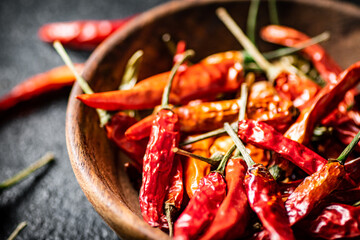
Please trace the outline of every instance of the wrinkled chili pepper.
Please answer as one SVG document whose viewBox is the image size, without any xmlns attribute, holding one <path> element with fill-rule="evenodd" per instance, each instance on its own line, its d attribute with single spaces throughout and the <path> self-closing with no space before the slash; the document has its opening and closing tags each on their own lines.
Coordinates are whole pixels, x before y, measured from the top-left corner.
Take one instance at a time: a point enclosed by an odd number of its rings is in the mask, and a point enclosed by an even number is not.
<svg viewBox="0 0 360 240">
<path fill-rule="evenodd" d="M 227 185 L 227 194 L 220 206 L 211 224 L 207 229 L 205 234 L 200 237 L 201 240 L 210 239 L 236 239 L 244 236 L 245 231 L 250 218 L 250 210 L 245 189 L 243 183 L 247 168 L 246 164 L 241 158 L 230 158 L 227 164 L 225 174 L 225 178 Z"/>
<path fill-rule="evenodd" d="M 188 67 L 186 71 L 176 74 L 170 96 L 170 102 L 174 104 L 183 104 L 188 102 L 193 99 L 200 98 L 207 98 L 210 96 L 214 96 L 218 93 L 236 91 L 239 87 L 243 78 L 243 69 L 236 56 L 237 52 L 229 52 L 232 54 L 219 54 L 227 58 L 218 58 L 219 55 L 210 56 L 199 63 Z M 76 97 L 88 106 L 108 110 L 141 109 L 146 109 L 153 108 L 160 103 L 162 93 L 169 76 L 169 72 L 165 72 L 153 76 L 141 81 L 130 90 L 122 90 L 91 94 L 84 94 Z"/>
<path fill-rule="evenodd" d="M 191 199 L 198 188 L 200 180 L 204 177 L 210 172 L 211 168 L 210 164 L 191 157 L 187 157 L 183 162 L 184 166 L 184 183 L 186 191 L 190 199 Z M 210 138 L 192 144 L 190 147 L 190 151 L 194 154 L 200 155 L 204 157 L 210 157 L 209 149 L 214 140 Z"/>
<path fill-rule="evenodd" d="M 220 205 L 226 197 L 226 184 L 223 176 L 227 160 L 228 160 L 236 147 L 232 147 L 223 158 L 217 169 L 201 179 L 197 190 L 187 206 L 175 223 L 174 232 L 174 239 L 176 240 L 193 239 L 201 235 L 213 220 Z"/>
<path fill-rule="evenodd" d="M 317 70 L 325 81 L 329 83 L 335 83 L 337 77 L 342 71 L 338 64 L 332 59 L 320 45 L 315 44 L 305 48 L 301 51 L 307 57 L 311 60 Z M 290 47 L 294 47 L 298 44 L 311 39 L 307 35 L 292 28 L 284 26 L 274 25 L 270 25 L 261 29 L 260 34 L 263 39 L 270 42 Z"/>
<path fill-rule="evenodd" d="M 138 121 L 134 118 L 120 111 L 111 117 L 111 119 L 105 126 L 108 138 L 115 142 L 118 147 L 131 159 L 134 166 L 140 173 L 142 169 L 143 159 L 145 153 L 147 142 L 147 138 L 140 141 L 133 141 L 126 138 L 124 134 L 126 129 Z"/>
<path fill-rule="evenodd" d="M 302 110 L 300 115 L 296 122 L 289 128 L 285 134 L 288 138 L 301 143 L 308 144 L 313 133 L 316 124 L 324 117 L 333 109 L 337 106 L 344 97 L 347 91 L 355 87 L 360 80 L 360 62 L 358 62 L 353 64 L 347 69 L 338 76 L 338 81 L 334 84 L 329 84 L 322 89 L 316 97 L 311 100 L 306 108 Z"/>
<path fill-rule="evenodd" d="M 333 239 L 354 238 L 360 236 L 360 207 L 356 207 L 348 205 L 342 204 L 330 204 L 324 208 L 316 218 L 310 221 L 307 221 L 307 225 L 306 229 L 315 237 L 318 237 L 326 239 Z"/>
<path fill-rule="evenodd" d="M 311 174 L 321 169 L 327 162 L 325 159 L 320 156 L 303 145 L 296 142 L 285 137 L 280 133 L 270 126 L 265 123 L 252 120 L 242 120 L 244 121 L 239 121 L 238 134 L 241 139 L 247 143 L 250 143 L 260 148 L 271 150 L 279 154 L 284 158 L 292 162 L 303 170 L 309 174 Z"/>
<path fill-rule="evenodd" d="M 77 49 L 92 50 L 110 35 L 117 30 L 123 28 L 129 21 L 133 19 L 136 15 L 133 16 L 116 20 L 88 20 L 67 22 L 63 22 L 51 23 L 43 25 L 38 31 L 38 35 L 41 40 L 45 42 L 51 43 L 57 40 L 61 42 L 65 46 Z"/>
<path fill-rule="evenodd" d="M 170 90 L 174 77 L 179 66 L 188 57 L 194 53 L 190 51 L 184 54 L 184 56 L 181 61 L 175 64 L 171 71 L 168 83 L 164 91 L 162 102 L 162 109 L 158 112 L 153 124 L 152 129 L 143 162 L 143 170 L 142 185 L 140 191 L 139 198 L 142 215 L 145 221 L 154 227 L 160 226 L 163 213 L 163 206 L 169 184 L 169 176 L 172 169 L 175 153 L 171 150 L 178 146 L 180 135 L 178 117 L 175 113 L 168 108 Z"/>
<path fill-rule="evenodd" d="M 293 225 L 306 216 L 313 210 L 316 205 L 333 191 L 337 189 L 346 174 L 344 165 L 345 161 L 350 153 L 359 141 L 360 139 L 360 131 L 352 141 L 345 149 L 336 160 L 329 160 L 327 164 L 318 171 L 305 178 L 304 180 L 286 200 L 285 205 L 289 218 L 290 225 Z"/>
<path fill-rule="evenodd" d="M 262 224 L 269 234 L 270 239 L 295 239 L 291 228 L 288 219 L 280 191 L 279 187 L 267 168 L 260 164 L 256 163 L 252 160 L 245 147 L 237 135 L 230 126 L 229 124 L 225 123 L 224 127 L 227 132 L 232 138 L 234 142 L 240 151 L 248 167 L 244 181 L 244 185 L 246 190 L 249 204 L 252 210 L 256 213 Z"/>
<path fill-rule="evenodd" d="M 16 86 L 6 94 L 0 98 L 0 111 L 6 110 L 14 106 L 18 103 L 52 91 L 57 90 L 66 86 L 71 86 L 75 81 L 75 77 L 73 73 L 69 70 L 67 66 L 59 66 L 61 67 L 54 68 L 46 72 L 35 75 L 27 79 Z M 76 64 L 75 67 L 78 72 L 82 72 L 83 68 L 83 64 Z"/>
</svg>

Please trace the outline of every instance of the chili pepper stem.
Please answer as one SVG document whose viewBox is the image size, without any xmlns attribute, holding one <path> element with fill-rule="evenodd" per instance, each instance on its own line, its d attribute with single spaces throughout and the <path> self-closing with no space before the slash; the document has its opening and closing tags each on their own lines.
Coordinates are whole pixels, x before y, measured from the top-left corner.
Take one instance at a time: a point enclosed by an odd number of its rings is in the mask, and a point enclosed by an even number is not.
<svg viewBox="0 0 360 240">
<path fill-rule="evenodd" d="M 205 162 L 210 164 L 215 167 L 217 167 L 218 166 L 220 161 L 217 159 L 208 158 L 195 154 L 192 153 L 175 147 L 173 150 L 174 153 L 189 157 L 197 159 Z"/>
<path fill-rule="evenodd" d="M 84 92 L 84 93 L 88 94 L 92 94 L 94 93 L 90 86 L 88 84 L 75 69 L 74 65 L 69 56 L 62 45 L 59 41 L 54 41 L 53 45 L 55 49 L 65 63 L 73 73 L 76 79 L 76 81 Z M 110 114 L 107 113 L 107 111 L 100 109 L 96 109 L 100 119 L 100 126 L 103 127 L 111 118 Z"/>
<path fill-rule="evenodd" d="M 223 157 L 223 158 L 220 163 L 216 170 L 214 171 L 217 172 L 224 176 L 224 174 L 227 162 L 229 160 L 236 148 L 236 147 L 235 143 L 226 153 Z"/>
<path fill-rule="evenodd" d="M 18 225 L 15 229 L 7 239 L 8 240 L 14 240 L 21 231 L 27 226 L 27 222 L 25 221 L 24 221 L 19 224 Z"/>
<path fill-rule="evenodd" d="M 260 3 L 260 0 L 251 0 L 248 14 L 247 23 L 247 35 L 248 35 L 250 40 L 255 44 L 255 32 L 257 19 L 258 11 Z"/>
<path fill-rule="evenodd" d="M 163 93 L 161 106 L 163 107 L 161 108 L 169 108 L 169 102 L 170 92 L 173 80 L 178 69 L 186 60 L 187 59 L 195 54 L 193 50 L 187 50 L 186 52 L 185 50 L 183 57 L 177 62 L 176 63 L 171 70 L 168 83 L 165 88 Z"/>
<path fill-rule="evenodd" d="M 224 8 L 219 8 L 216 10 L 216 14 L 225 25 L 235 37 L 243 46 L 246 51 L 252 56 L 255 61 L 267 74 L 270 81 L 273 81 L 279 74 L 282 70 L 280 67 L 277 67 L 272 64 L 263 57 L 263 56 L 259 51 L 253 44 L 246 36 L 241 29 L 231 17 L 228 13 Z"/>
<path fill-rule="evenodd" d="M 352 152 L 359 141 L 360 139 L 360 130 L 350 143 L 343 151 L 340 155 L 336 160 L 339 161 L 342 166 L 345 162 L 350 153 Z"/>
<path fill-rule="evenodd" d="M 240 110 L 239 111 L 239 120 L 241 120 L 245 119 L 247 104 L 248 94 L 248 90 L 249 88 L 247 83 L 242 83 L 241 88 L 241 94 L 239 106 Z"/>
<path fill-rule="evenodd" d="M 169 236 L 172 237 L 173 237 L 173 230 L 172 215 L 173 213 L 176 209 L 174 205 L 172 204 L 165 203 L 165 213 L 168 224 L 169 230 Z"/>
<path fill-rule="evenodd" d="M 240 151 L 248 167 L 250 167 L 254 165 L 255 163 L 251 158 L 244 145 L 237 135 L 234 131 L 229 124 L 230 123 L 225 123 L 224 126 L 224 128 L 229 135 L 232 139 L 237 147 Z"/>
<path fill-rule="evenodd" d="M 0 183 L 0 190 L 10 187 L 16 184 L 27 177 L 32 173 L 38 169 L 44 166 L 50 162 L 54 160 L 54 154 L 49 152 L 50 153 L 47 153 L 42 157 L 34 163 L 14 176 Z"/>
<path fill-rule="evenodd" d="M 123 77 L 120 85 L 119 86 L 119 90 L 127 90 L 133 88 L 137 81 L 138 77 L 139 67 L 142 61 L 143 56 L 143 52 L 142 50 L 138 50 L 131 56 L 127 63 Z"/>
<path fill-rule="evenodd" d="M 278 25 L 279 25 L 279 22 L 277 9 L 276 4 L 276 0 L 269 0 L 268 5 L 270 20 L 271 24 Z"/>
</svg>

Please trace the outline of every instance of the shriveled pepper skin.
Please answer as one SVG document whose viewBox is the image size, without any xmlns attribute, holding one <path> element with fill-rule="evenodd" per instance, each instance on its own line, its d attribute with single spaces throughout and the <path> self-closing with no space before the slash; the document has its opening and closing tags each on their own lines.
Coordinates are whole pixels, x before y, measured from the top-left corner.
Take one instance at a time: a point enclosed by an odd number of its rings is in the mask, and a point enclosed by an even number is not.
<svg viewBox="0 0 360 240">
<path fill-rule="evenodd" d="M 175 223 L 174 228 L 174 239 L 177 240 L 194 239 L 200 236 L 205 230 L 213 220 L 220 205 L 224 199 L 226 195 L 226 184 L 221 174 L 216 172 L 212 172 L 200 180 L 199 187 L 190 201 L 188 205 L 183 212 L 179 217 Z"/>
<path fill-rule="evenodd" d="M 307 177 L 304 180 L 286 200 L 285 205 L 289 218 L 290 224 L 293 225 L 306 216 L 313 210 L 314 206 L 327 196 L 338 187 L 343 178 L 345 174 L 345 169 L 343 165 L 336 161 L 337 162 L 330 162 L 323 167 L 322 169 Z"/>
<path fill-rule="evenodd" d="M 327 162 L 326 160 L 305 146 L 287 138 L 270 126 L 265 123 L 252 120 L 241 120 L 239 124 L 238 134 L 241 139 L 247 143 L 250 143 L 260 148 L 271 150 L 279 154 L 284 158 L 292 162 L 303 170 L 309 174 L 311 174 L 321 169 Z"/>
<path fill-rule="evenodd" d="M 179 128 L 178 117 L 170 110 L 164 109 L 159 111 L 157 117 L 154 122 L 149 141 L 144 158 L 143 165 L 143 169 L 142 184 L 139 197 L 141 210 L 144 220 L 154 227 L 158 227 L 161 223 L 161 217 L 163 213 L 163 205 L 168 189 L 170 179 L 169 178 L 172 169 L 174 158 L 174 153 L 172 149 L 178 146 L 179 138 Z"/>
<path fill-rule="evenodd" d="M 14 106 L 19 103 L 33 98 L 38 96 L 67 86 L 71 86 L 75 81 L 75 77 L 71 70 L 66 66 L 60 66 L 43 73 L 37 74 L 29 78 L 22 82 L 17 85 L 6 94 L 0 98 L 0 111 L 4 111 Z M 84 65 L 82 64 L 76 64 L 75 67 L 78 72 L 82 72 Z"/>
<path fill-rule="evenodd" d="M 190 199 L 192 198 L 194 194 L 197 190 L 201 179 L 209 173 L 211 169 L 211 165 L 207 163 L 194 158 L 187 158 L 183 160 L 184 166 L 184 182 L 186 191 Z M 214 140 L 210 138 L 191 144 L 190 151 L 195 154 L 205 157 L 210 157 L 209 149 Z"/>
<path fill-rule="evenodd" d="M 112 140 L 126 155 L 128 155 L 131 160 L 133 160 L 132 164 L 141 172 L 142 167 L 143 163 L 143 158 L 146 150 L 147 140 L 145 139 L 138 141 L 133 141 L 126 138 L 124 134 L 126 129 L 138 121 L 136 119 L 122 112 L 119 112 L 113 115 L 111 119 L 105 126 L 108 138 Z"/>
<path fill-rule="evenodd" d="M 221 204 L 214 219 L 206 231 L 205 234 L 200 237 L 201 240 L 210 239 L 208 240 L 217 239 L 237 239 L 243 236 L 250 218 L 250 207 L 248 203 L 246 192 L 243 184 L 247 168 L 246 164 L 241 158 L 230 158 L 226 167 L 225 178 L 227 185 L 227 194 L 224 200 Z"/>
<path fill-rule="evenodd" d="M 268 232 L 271 239 L 281 239 L 288 240 L 295 239 L 291 228 L 288 219 L 279 188 L 276 182 L 266 168 L 260 164 L 255 164 L 247 170 L 244 183 L 250 207 L 258 216 L 263 226 Z"/>
<path fill-rule="evenodd" d="M 327 239 L 341 239 L 346 238 L 358 239 L 360 235 L 360 207 L 356 207 L 348 205 L 342 204 L 331 204 L 323 209 L 317 217 L 313 220 L 308 222 L 308 230 L 313 236 L 322 238 Z"/>
<path fill-rule="evenodd" d="M 217 62 L 210 62 L 206 59 L 199 63 L 188 67 L 185 71 L 177 74 L 174 79 L 170 96 L 170 103 L 177 104 L 184 104 L 194 99 L 208 98 L 209 96 L 213 96 L 219 93 L 229 92 L 237 90 L 241 84 L 243 79 L 243 68 L 238 59 L 232 55 L 227 59 Z M 169 77 L 170 72 L 164 72 L 145 79 L 141 81 L 129 90 L 121 90 L 90 94 L 84 94 L 76 97 L 88 106 L 108 110 L 144 109 L 150 109 L 160 104 L 163 91 Z M 212 55 L 208 58 L 215 58 Z"/>
<path fill-rule="evenodd" d="M 175 156 L 173 167 L 171 172 L 170 177 L 169 187 L 167 195 L 165 199 L 165 204 L 168 204 L 174 206 L 178 211 L 181 207 L 181 206 L 183 199 L 184 188 L 183 181 L 183 170 L 181 162 L 179 156 Z"/>
<path fill-rule="evenodd" d="M 325 81 L 329 83 L 333 83 L 336 82 L 336 77 L 342 70 L 339 66 L 326 52 L 319 44 L 314 44 L 303 49 L 301 52 L 305 54 L 312 62 L 317 70 Z M 294 47 L 298 44 L 305 41 L 311 39 L 307 35 L 292 28 L 284 26 L 274 25 L 270 25 L 261 29 L 260 36 L 265 40 L 274 43 L 290 47 Z"/>
<path fill-rule="evenodd" d="M 315 98 L 310 101 L 308 106 L 303 110 L 302 110 L 301 114 L 295 123 L 289 128 L 285 134 L 287 137 L 295 141 L 306 144 L 309 142 L 316 124 L 323 118 L 331 112 L 342 100 L 347 92 L 354 87 L 360 82 L 360 61 L 353 64 L 339 75 L 337 82 L 333 84 L 329 84 L 323 88 Z"/>
</svg>

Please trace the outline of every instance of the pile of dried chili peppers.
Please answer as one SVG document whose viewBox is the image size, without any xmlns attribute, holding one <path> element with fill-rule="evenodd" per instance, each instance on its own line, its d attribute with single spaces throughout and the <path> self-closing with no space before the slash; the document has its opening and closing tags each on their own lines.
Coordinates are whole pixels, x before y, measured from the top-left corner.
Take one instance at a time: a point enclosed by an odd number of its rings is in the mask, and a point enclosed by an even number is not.
<svg viewBox="0 0 360 240">
<path fill-rule="evenodd" d="M 179 41 L 175 50 L 172 71 L 157 74 L 146 79 L 137 80 L 138 73 L 141 69 L 141 51 L 136 52 L 128 62 L 120 88 L 109 92 L 94 93 L 78 73 L 82 70 L 83 64 L 74 65 L 60 53 L 70 68 L 60 67 L 47 73 L 35 76 L 14 89 L 0 101 L 0 112 L 5 110 L 28 98 L 71 84 L 77 79 L 85 93 L 77 97 L 83 103 L 96 109 L 108 136 L 129 158 L 127 168 L 135 186 L 139 191 L 139 202 L 143 219 L 153 227 L 160 228 L 175 239 L 301 239 L 308 238 L 327 239 L 360 238 L 360 106 L 360 93 L 356 87 L 360 81 L 360 61 L 343 70 L 316 41 L 300 31 L 280 25 L 271 25 L 263 28 L 260 34 L 263 40 L 288 47 L 287 52 L 300 52 L 285 55 L 278 52 L 261 54 L 223 8 L 216 12 L 246 51 L 228 51 L 208 56 L 198 63 L 189 63 L 188 58 L 195 52 L 186 48 L 186 42 Z M 108 35 L 128 22 L 131 17 L 124 20 L 60 23 L 46 25 L 38 32 L 41 39 L 48 42 L 58 39 L 65 45 L 75 48 L 92 49 Z M 101 31 L 93 37 L 84 39 L 81 30 L 90 27 Z M 77 35 L 58 34 L 57 29 L 67 29 Z M 61 52 L 61 48 L 57 42 L 56 49 Z"/>
</svg>

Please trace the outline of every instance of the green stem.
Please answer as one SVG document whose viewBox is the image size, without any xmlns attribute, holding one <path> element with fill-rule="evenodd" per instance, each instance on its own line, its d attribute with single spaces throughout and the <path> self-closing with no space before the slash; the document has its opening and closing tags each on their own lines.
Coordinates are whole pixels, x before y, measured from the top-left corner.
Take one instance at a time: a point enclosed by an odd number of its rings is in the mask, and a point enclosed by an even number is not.
<svg viewBox="0 0 360 240">
<path fill-rule="evenodd" d="M 44 166 L 53 160 L 54 160 L 54 154 L 49 152 L 50 153 L 47 153 L 41 158 L 31 165 L 14 176 L 8 179 L 1 183 L 0 184 L 0 190 L 10 187 L 16 184 L 27 177 L 32 173 L 38 169 Z"/>
<path fill-rule="evenodd" d="M 250 167 L 254 165 L 255 163 L 251 158 L 251 157 L 247 151 L 244 145 L 237 135 L 228 123 L 226 123 L 225 122 L 224 127 L 226 131 L 232 139 L 237 147 L 241 153 L 248 167 Z"/>
<path fill-rule="evenodd" d="M 255 40 L 256 24 L 258 12 L 259 7 L 260 3 L 260 0 L 251 0 L 248 14 L 247 23 L 247 35 L 254 45 L 255 44 Z"/>
<path fill-rule="evenodd" d="M 25 222 L 22 222 L 19 224 L 18 225 L 16 228 L 7 239 L 8 240 L 14 240 L 23 229 L 27 226 L 27 222 L 23 221 Z"/>
<path fill-rule="evenodd" d="M 268 4 L 270 20 L 271 24 L 275 25 L 279 25 L 279 22 L 277 9 L 276 4 L 276 0 L 269 0 Z"/>
<path fill-rule="evenodd" d="M 352 152 L 359 141 L 360 139 L 360 130 L 355 137 L 353 139 L 349 145 L 347 146 L 336 160 L 339 161 L 342 166 L 345 162 L 350 153 Z"/>
<path fill-rule="evenodd" d="M 224 175 L 225 170 L 228 159 L 229 160 L 236 148 L 236 147 L 235 143 L 226 153 L 223 158 L 219 164 L 219 165 L 215 171 L 221 174 L 222 175 Z"/>
<path fill-rule="evenodd" d="M 74 65 L 69 56 L 62 45 L 59 41 L 54 41 L 53 45 L 55 49 L 62 59 L 66 65 L 67 65 L 74 75 L 76 79 L 76 81 L 79 85 L 85 94 L 92 94 L 94 93 L 90 86 L 88 84 L 75 69 Z M 103 127 L 111 118 L 110 114 L 107 113 L 107 111 L 100 109 L 96 109 L 100 119 L 100 126 Z"/>
<path fill-rule="evenodd" d="M 163 41 L 166 45 L 169 51 L 172 55 L 175 55 L 176 53 L 176 45 L 173 40 L 172 42 L 171 35 L 168 33 L 166 33 L 162 35 L 162 39 Z"/>
<path fill-rule="evenodd" d="M 173 151 L 174 153 L 182 155 L 188 157 L 194 158 L 205 162 L 208 163 L 213 166 L 216 167 L 219 165 L 220 159 L 214 158 L 210 158 L 204 157 L 200 155 L 194 154 L 190 152 L 177 148 L 174 148 Z"/>
<path fill-rule="evenodd" d="M 186 51 L 185 51 L 181 59 L 175 64 L 171 70 L 169 77 L 168 83 L 165 88 L 163 93 L 161 106 L 163 107 L 161 108 L 168 108 L 170 92 L 172 83 L 176 73 L 179 67 L 190 57 L 194 55 L 194 51 L 192 50 L 188 50 Z"/>
<path fill-rule="evenodd" d="M 143 52 L 142 50 L 138 50 L 131 56 L 127 63 L 122 80 L 120 85 L 119 86 L 119 90 L 127 90 L 133 88 L 136 83 L 138 79 L 139 68 L 143 57 Z"/>
</svg>

